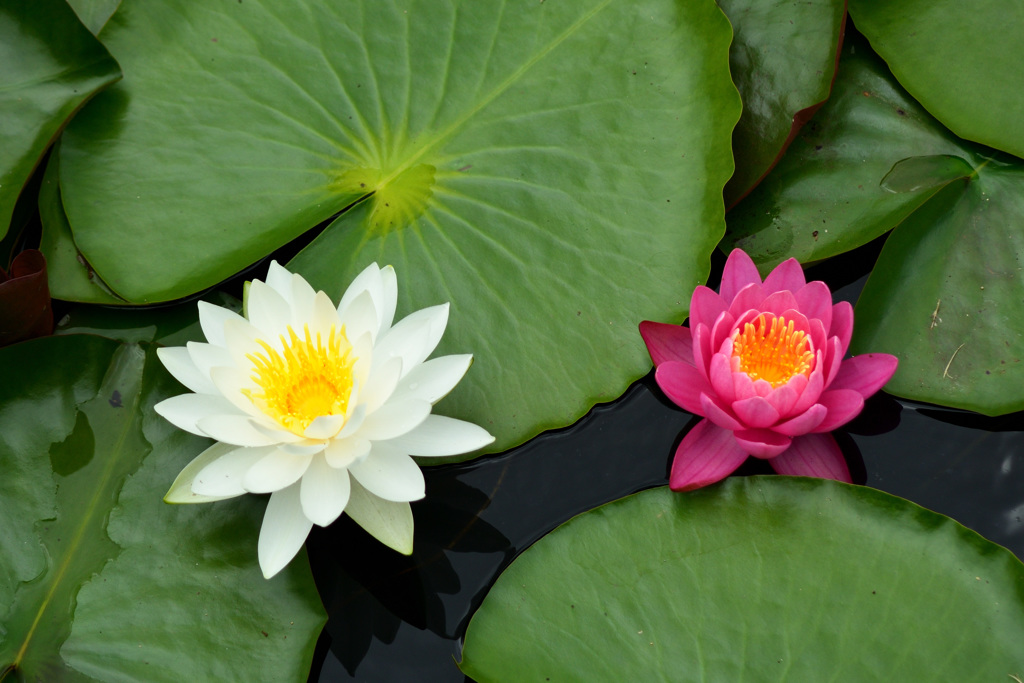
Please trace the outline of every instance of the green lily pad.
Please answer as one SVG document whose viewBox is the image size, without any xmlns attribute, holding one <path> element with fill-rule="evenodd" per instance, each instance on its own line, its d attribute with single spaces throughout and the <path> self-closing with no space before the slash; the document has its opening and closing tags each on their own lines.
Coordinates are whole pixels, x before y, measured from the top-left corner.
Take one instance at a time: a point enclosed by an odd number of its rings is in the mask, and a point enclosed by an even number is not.
<svg viewBox="0 0 1024 683">
<path fill-rule="evenodd" d="M 101 30 L 120 4 L 122 0 L 66 0 L 79 17 L 81 21 L 94 35 L 98 35 Z"/>
<path fill-rule="evenodd" d="M 978 0 L 968 3 L 951 0 L 902 0 L 896 3 L 883 0 L 851 0 L 849 10 L 858 27 L 869 39 L 873 48 L 884 58 L 901 84 L 936 117 L 959 136 L 1024 157 L 1024 121 L 1020 114 L 1024 107 L 1024 91 L 1022 84 L 1024 5 L 1004 0 Z"/>
<path fill-rule="evenodd" d="M 0 221 L 0 237 L 6 234 L 18 196 L 44 153 L 73 114 L 97 92 L 119 79 L 121 75 L 118 65 L 103 46 L 82 24 L 64 0 L 0 0 L 0 106 Z"/>
<path fill-rule="evenodd" d="M 833 81 L 846 12 L 846 0 L 818 0 L 796 3 L 785 0 L 719 0 L 719 5 L 733 24 L 735 35 L 730 51 L 731 73 L 743 100 L 743 112 L 733 134 L 733 147 L 736 169 L 725 189 L 725 205 L 732 206 L 753 188 L 778 160 L 792 139 L 821 103 L 827 99 Z"/>
<path fill-rule="evenodd" d="M 1008 680 L 1008 674 L 1024 675 L 1024 565 L 1009 552 L 943 516 L 877 490 L 811 478 L 741 477 L 686 495 L 663 488 L 643 492 L 574 518 L 527 550 L 499 578 L 468 626 L 461 669 L 478 681 L 532 680 L 569 681 L 625 680 L 650 681 L 814 681 L 822 678 L 847 681 L 912 681 L 940 672 L 941 679 L 966 683 Z"/>
<path fill-rule="evenodd" d="M 26 681 L 145 680 L 305 680 L 324 615 L 306 562 L 295 562 L 274 580 L 264 580 L 257 564 L 255 548 L 263 504 L 251 497 L 205 506 L 168 506 L 161 495 L 177 473 L 206 443 L 177 429 L 152 412 L 153 404 L 180 389 L 159 364 L 152 349 L 82 335 L 44 338 L 0 350 L 0 462 L 0 505 L 5 523 L 0 539 L 0 603 L 5 607 L 4 631 L 0 639 L 0 668 Z"/>
<path fill-rule="evenodd" d="M 888 352 L 900 358 L 900 368 L 885 390 L 900 396 L 997 415 L 1024 409 L 1024 322 L 1010 313 L 1022 304 L 1020 260 L 1024 255 L 1024 161 L 955 137 L 901 89 L 884 64 L 862 40 L 853 39 L 844 52 L 832 98 L 797 138 L 786 157 L 757 189 L 729 214 L 728 243 L 746 249 L 764 271 L 791 255 L 807 263 L 855 248 L 899 225 L 887 243 L 858 304 L 852 349 L 855 353 Z"/>
</svg>

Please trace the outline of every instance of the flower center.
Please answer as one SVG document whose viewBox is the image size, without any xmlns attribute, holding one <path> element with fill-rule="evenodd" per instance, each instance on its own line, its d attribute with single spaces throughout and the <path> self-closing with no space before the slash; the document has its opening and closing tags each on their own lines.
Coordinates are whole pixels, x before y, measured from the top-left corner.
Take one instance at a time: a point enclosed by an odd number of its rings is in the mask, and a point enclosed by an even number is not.
<svg viewBox="0 0 1024 683">
<path fill-rule="evenodd" d="M 814 354 L 809 348 L 811 342 L 803 331 L 794 330 L 794 322 L 762 313 L 753 323 L 746 323 L 742 331 L 738 329 L 732 333 L 733 346 L 732 369 L 746 373 L 753 380 L 764 379 L 774 388 L 786 383 L 797 374 L 809 375 L 814 363 Z M 771 319 L 770 326 L 768 322 L 769 315 Z"/>
<path fill-rule="evenodd" d="M 259 389 L 242 391 L 262 411 L 295 434 L 302 435 L 307 427 L 319 416 L 345 414 L 353 386 L 352 368 L 355 360 L 343 329 L 331 328 L 325 345 L 319 333 L 313 339 L 307 325 L 301 339 L 289 325 L 287 329 L 288 337 L 281 336 L 283 348 L 280 352 L 262 340 L 257 340 L 264 351 L 246 355 L 253 364 L 252 379 Z"/>
</svg>

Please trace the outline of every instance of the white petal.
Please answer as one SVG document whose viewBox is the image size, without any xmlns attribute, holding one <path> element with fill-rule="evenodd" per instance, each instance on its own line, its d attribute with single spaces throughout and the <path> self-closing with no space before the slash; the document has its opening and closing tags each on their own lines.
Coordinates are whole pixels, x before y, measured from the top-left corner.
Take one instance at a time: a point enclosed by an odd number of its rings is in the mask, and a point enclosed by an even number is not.
<svg viewBox="0 0 1024 683">
<path fill-rule="evenodd" d="M 313 456 L 325 450 L 326 446 L 325 442 L 304 439 L 300 442 L 296 443 L 283 443 L 278 447 L 285 452 L 294 455 Z"/>
<path fill-rule="evenodd" d="M 294 329 L 299 329 L 314 317 L 314 304 L 318 294 L 301 275 L 295 274 L 291 276 L 291 289 L 292 325 Z"/>
<path fill-rule="evenodd" d="M 368 492 L 389 501 L 410 501 L 422 499 L 425 494 L 425 484 L 422 472 L 409 455 L 391 447 L 390 443 L 374 444 L 369 457 L 350 466 L 348 470 Z"/>
<path fill-rule="evenodd" d="M 219 441 L 239 446 L 255 447 L 260 446 L 275 445 L 278 441 L 270 435 L 256 428 L 250 416 L 240 415 L 213 415 L 197 420 L 197 427 L 206 435 Z"/>
<path fill-rule="evenodd" d="M 219 395 L 186 393 L 166 399 L 154 405 L 154 411 L 179 428 L 196 435 L 204 436 L 209 434 L 196 425 L 198 421 L 213 415 L 239 415 L 239 411 L 229 402 Z"/>
<path fill-rule="evenodd" d="M 431 405 L 425 401 L 412 400 L 408 401 L 388 403 L 373 413 L 368 415 L 357 433 L 359 437 L 372 441 L 387 440 L 403 435 L 416 427 L 423 422 L 430 413 Z"/>
<path fill-rule="evenodd" d="M 403 357 L 403 371 L 406 375 L 417 365 L 421 363 L 433 352 L 440 340 L 447 324 L 449 303 L 416 311 L 400 321 L 378 340 L 374 349 L 374 356 L 382 360 L 396 356 Z"/>
<path fill-rule="evenodd" d="M 352 481 L 350 498 L 345 511 L 354 521 L 385 545 L 405 555 L 411 555 L 413 548 L 413 536 L 414 528 L 412 512 L 409 503 L 384 500 L 368 492 L 356 481 Z"/>
<path fill-rule="evenodd" d="M 434 404 L 447 395 L 458 383 L 468 370 L 472 362 L 472 354 L 442 356 L 429 360 L 417 366 L 404 377 L 396 388 L 391 398 L 396 401 L 414 398 L 427 401 Z"/>
<path fill-rule="evenodd" d="M 198 305 L 200 324 L 207 341 L 214 345 L 223 347 L 227 346 L 224 329 L 225 323 L 229 320 L 245 320 L 240 315 L 228 309 L 214 305 L 201 300 Z"/>
<path fill-rule="evenodd" d="M 367 412 L 365 405 L 358 405 L 353 409 L 350 402 L 345 424 L 341 431 L 333 438 L 338 439 L 344 439 L 356 433 L 361 426 Z"/>
<path fill-rule="evenodd" d="M 300 550 L 312 526 L 312 522 L 303 515 L 299 495 L 299 485 L 297 484 L 272 494 L 265 513 L 258 543 L 258 554 L 260 566 L 265 578 L 271 578 L 287 565 Z"/>
<path fill-rule="evenodd" d="M 359 398 L 360 404 L 365 406 L 368 413 L 374 412 L 391 398 L 402 375 L 402 358 L 394 357 L 373 365 L 370 375 L 366 383 L 366 387 L 360 393 Z"/>
<path fill-rule="evenodd" d="M 314 419 L 312 423 L 305 429 L 304 434 L 305 438 L 322 440 L 334 437 L 339 431 L 345 422 L 345 415 L 323 415 Z"/>
<path fill-rule="evenodd" d="M 194 478 L 198 474 L 211 463 L 238 449 L 236 447 L 221 443 L 215 443 L 201 453 L 188 464 L 175 479 L 163 500 L 168 503 L 178 504 L 211 502 L 231 498 L 238 494 L 214 496 L 197 494 L 192 489 Z"/>
<path fill-rule="evenodd" d="M 261 458 L 247 470 L 242 479 L 242 485 L 245 490 L 254 493 L 265 493 L 277 491 L 287 487 L 299 480 L 307 470 L 313 456 L 307 455 L 295 455 L 279 449 L 275 449 L 267 455 Z"/>
<path fill-rule="evenodd" d="M 382 291 L 382 281 L 379 267 L 375 262 L 363 269 L 352 281 L 339 302 L 337 312 L 340 318 L 344 319 L 347 310 L 353 301 L 365 293 L 369 293 L 371 300 L 375 305 L 381 299 Z"/>
<path fill-rule="evenodd" d="M 246 357 L 251 354 L 265 353 L 263 347 L 258 344 L 257 340 L 261 339 L 274 348 L 281 349 L 280 337 L 271 338 L 262 336 L 260 332 L 243 318 L 227 320 L 224 325 L 224 336 L 226 340 L 224 345 L 228 350 L 235 366 L 247 370 L 253 367 L 253 362 Z"/>
<path fill-rule="evenodd" d="M 275 443 L 279 443 L 283 446 L 287 444 L 303 443 L 307 439 L 284 428 L 272 418 L 261 413 L 252 419 L 252 427 L 274 441 Z"/>
<path fill-rule="evenodd" d="M 234 367 L 234 362 L 230 353 L 226 348 L 206 343 L 192 341 L 186 344 L 187 351 L 191 360 L 200 372 L 208 376 L 212 368 L 224 366 Z"/>
<path fill-rule="evenodd" d="M 364 291 L 350 302 L 345 310 L 339 313 L 338 317 L 345 328 L 346 336 L 350 339 L 356 339 L 365 334 L 369 334 L 371 339 L 375 339 L 379 326 L 378 315 L 371 294 Z"/>
<path fill-rule="evenodd" d="M 382 289 L 382 296 L 377 308 L 380 321 L 380 327 L 379 334 L 387 331 L 393 323 L 397 302 L 397 278 L 393 267 L 389 265 L 380 270 Z"/>
<path fill-rule="evenodd" d="M 375 350 L 373 345 L 373 341 L 368 333 L 353 339 L 349 336 L 349 341 L 352 346 L 352 355 L 355 360 L 352 371 L 354 381 L 361 385 L 365 385 L 371 372 L 375 355 Z"/>
<path fill-rule="evenodd" d="M 233 366 L 229 367 L 219 366 L 210 369 L 210 377 L 220 395 L 236 407 L 239 411 L 252 416 L 265 416 L 249 397 L 244 394 L 243 390 L 253 390 L 257 389 L 256 385 L 245 372 Z"/>
<path fill-rule="evenodd" d="M 292 299 L 292 281 L 293 275 L 274 259 L 269 266 L 265 282 L 269 286 L 281 296 L 290 306 Z"/>
<path fill-rule="evenodd" d="M 323 343 L 327 343 L 332 328 L 339 328 L 341 323 L 334 307 L 329 297 L 323 291 L 315 293 L 311 308 L 311 316 L 304 321 L 302 325 L 308 324 L 312 335 L 320 334 Z"/>
<path fill-rule="evenodd" d="M 267 284 L 259 280 L 253 280 L 248 291 L 247 313 L 250 323 L 268 337 L 276 338 L 281 335 L 285 335 L 287 326 L 291 323 L 291 309 L 284 297 Z"/>
<path fill-rule="evenodd" d="M 348 501 L 350 493 L 350 477 L 347 469 L 338 469 L 330 467 L 324 458 L 317 457 L 312 463 L 306 475 L 302 478 L 300 488 L 300 497 L 304 515 L 318 525 L 327 526 L 337 519 L 344 509 Z"/>
<path fill-rule="evenodd" d="M 201 372 L 196 366 L 185 347 L 165 347 L 157 349 L 158 358 L 170 374 L 177 380 L 193 392 L 210 394 L 217 393 L 209 377 Z"/>
<path fill-rule="evenodd" d="M 411 455 L 422 456 L 443 456 L 460 454 L 470 452 L 486 446 L 494 441 L 494 437 L 476 424 L 438 415 L 429 415 L 423 423 L 406 434 L 387 442 L 390 445 L 403 450 Z"/>
<path fill-rule="evenodd" d="M 242 484 L 243 476 L 253 465 L 272 451 L 275 447 L 262 447 L 260 448 L 235 448 L 210 463 L 195 475 L 192 485 L 193 492 L 202 495 L 218 497 L 232 497 L 247 493 Z"/>
<path fill-rule="evenodd" d="M 371 449 L 371 443 L 365 439 L 353 438 L 332 440 L 325 449 L 326 462 L 333 468 L 345 468 L 368 455 Z"/>
</svg>

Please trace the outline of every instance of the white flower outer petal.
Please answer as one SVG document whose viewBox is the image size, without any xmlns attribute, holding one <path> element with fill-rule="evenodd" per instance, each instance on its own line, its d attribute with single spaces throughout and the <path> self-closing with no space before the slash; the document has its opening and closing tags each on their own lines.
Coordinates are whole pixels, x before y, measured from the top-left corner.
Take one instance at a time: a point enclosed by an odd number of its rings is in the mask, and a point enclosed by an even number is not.
<svg viewBox="0 0 1024 683">
<path fill-rule="evenodd" d="M 397 305 L 397 277 L 394 268 L 389 265 L 380 269 L 382 292 L 382 296 L 378 306 L 378 314 L 380 318 L 380 328 L 378 332 L 377 338 L 392 326 Z"/>
<path fill-rule="evenodd" d="M 271 578 L 287 565 L 301 549 L 313 523 L 303 514 L 300 499 L 300 484 L 294 484 L 273 494 L 267 506 L 262 525 L 258 545 L 259 564 L 265 578 Z"/>
<path fill-rule="evenodd" d="M 407 374 L 426 359 L 433 351 L 441 339 L 447 323 L 449 308 L 448 303 L 423 309 L 407 316 L 379 338 L 374 349 L 375 362 L 381 362 L 398 355 L 403 361 L 403 372 Z"/>
<path fill-rule="evenodd" d="M 196 421 L 196 425 L 204 434 L 219 441 L 237 446 L 253 447 L 275 445 L 278 441 L 256 427 L 251 417 L 239 414 L 221 415 L 209 415 Z"/>
<path fill-rule="evenodd" d="M 439 415 L 430 415 L 420 425 L 403 436 L 395 438 L 387 443 L 412 455 L 429 457 L 455 455 L 470 452 L 486 446 L 494 441 L 494 437 L 476 424 Z"/>
<path fill-rule="evenodd" d="M 296 329 L 301 328 L 304 324 L 313 319 L 315 302 L 318 295 L 305 279 L 295 273 L 291 278 L 290 288 L 291 286 L 292 326 Z"/>
<path fill-rule="evenodd" d="M 227 346 L 224 328 L 227 321 L 246 321 L 243 317 L 228 309 L 201 300 L 198 305 L 200 324 L 207 341 L 214 345 L 223 347 Z"/>
<path fill-rule="evenodd" d="M 248 292 L 247 315 L 250 323 L 267 337 L 276 338 L 286 333 L 286 328 L 291 324 L 291 308 L 284 297 L 267 284 L 259 280 L 253 280 Z"/>
<path fill-rule="evenodd" d="M 219 496 L 201 495 L 193 492 L 192 487 L 195 476 L 211 463 L 237 449 L 237 447 L 221 443 L 215 443 L 197 456 L 179 473 L 164 498 L 165 502 L 173 504 L 185 504 L 211 502 L 228 499 L 236 495 L 225 495 Z"/>
<path fill-rule="evenodd" d="M 337 439 L 330 442 L 325 450 L 326 461 L 332 468 L 347 468 L 353 463 L 365 458 L 371 452 L 371 445 L 369 441 L 359 438 Z"/>
<path fill-rule="evenodd" d="M 225 346 L 231 355 L 234 365 L 239 368 L 252 368 L 252 362 L 246 357 L 251 354 L 265 353 L 263 348 L 256 342 L 261 339 L 275 349 L 280 349 L 282 345 L 279 337 L 267 337 L 245 320 L 241 318 L 237 320 L 232 319 L 225 322 L 224 327 Z"/>
<path fill-rule="evenodd" d="M 273 446 L 259 448 L 235 448 L 210 463 L 195 475 L 192 484 L 192 492 L 201 495 L 219 497 L 231 497 L 241 495 L 247 492 L 242 483 L 245 473 L 257 462 L 274 450 Z"/>
<path fill-rule="evenodd" d="M 410 400 L 401 402 L 393 402 L 386 404 L 366 417 L 361 427 L 357 433 L 359 437 L 373 441 L 382 441 L 389 440 L 407 433 L 423 422 L 430 413 L 432 405 L 426 401 Z"/>
<path fill-rule="evenodd" d="M 296 331 L 301 331 L 305 324 L 308 324 L 314 339 L 319 333 L 324 344 L 329 340 L 331 328 L 339 328 L 342 324 L 330 299 L 324 292 L 320 291 L 314 294 L 311 315 L 304 324 L 299 326 Z M 346 329 L 346 338 L 351 339 L 350 333 Z"/>
<path fill-rule="evenodd" d="M 233 359 L 228 349 L 207 343 L 191 341 L 186 344 L 187 352 L 198 370 L 205 375 L 209 375 L 212 368 L 222 366 L 234 366 Z"/>
<path fill-rule="evenodd" d="M 268 493 L 284 489 L 299 480 L 307 470 L 313 456 L 292 454 L 275 447 L 271 452 L 260 459 L 245 472 L 242 479 L 242 485 L 245 490 L 252 493 Z"/>
<path fill-rule="evenodd" d="M 402 375 L 402 358 L 394 357 L 380 364 L 374 365 L 365 388 L 361 391 L 358 399 L 361 405 L 365 406 L 367 413 L 373 413 L 390 399 L 398 384 Z"/>
<path fill-rule="evenodd" d="M 291 307 L 292 303 L 292 281 L 293 277 L 292 273 L 282 266 L 274 259 L 269 266 L 265 282 L 269 286 L 281 296 Z"/>
<path fill-rule="evenodd" d="M 380 270 L 376 263 L 372 263 L 361 271 L 352 281 L 342 296 L 337 307 L 338 318 L 345 319 L 347 311 L 355 300 L 365 293 L 369 294 L 375 309 L 383 294 L 382 280 Z"/>
<path fill-rule="evenodd" d="M 426 361 L 415 368 L 402 378 L 391 397 L 395 402 L 412 398 L 428 401 L 433 405 L 446 396 L 458 383 L 466 373 L 472 363 L 472 354 L 442 356 Z"/>
<path fill-rule="evenodd" d="M 371 341 L 375 339 L 380 326 L 378 316 L 372 296 L 369 291 L 364 291 L 352 300 L 344 311 L 337 314 L 342 324 L 345 328 L 346 334 L 350 339 L 355 339 L 364 334 L 369 334 Z"/>
<path fill-rule="evenodd" d="M 208 433 L 200 428 L 197 423 L 213 415 L 218 416 L 239 416 L 237 409 L 222 397 L 218 395 L 206 394 L 186 393 L 163 400 L 154 406 L 154 410 L 172 424 L 188 432 L 201 436 L 208 436 Z"/>
<path fill-rule="evenodd" d="M 244 372 L 238 368 L 233 367 L 215 367 L 210 369 L 210 377 L 217 390 L 223 397 L 237 408 L 239 412 L 255 417 L 261 418 L 261 422 L 273 423 L 269 417 L 262 413 L 243 392 L 244 389 L 252 390 L 257 387 Z"/>
<path fill-rule="evenodd" d="M 358 524 L 371 535 L 385 545 L 405 555 L 411 555 L 413 550 L 414 521 L 410 505 L 406 502 L 396 502 L 384 500 L 370 493 L 356 481 L 352 481 L 350 497 L 345 512 Z"/>
<path fill-rule="evenodd" d="M 348 470 L 368 492 L 388 501 L 406 502 L 423 499 L 425 493 L 425 482 L 422 472 L 410 456 L 386 443 L 374 443 L 368 457 L 351 465 Z"/>
<path fill-rule="evenodd" d="M 178 381 L 193 392 L 198 393 L 212 394 L 216 393 L 216 389 L 209 377 L 200 371 L 192 360 L 187 349 L 183 347 L 165 347 L 157 349 L 158 358 L 170 374 Z"/>
<path fill-rule="evenodd" d="M 337 469 L 329 466 L 324 457 L 316 457 L 301 480 L 300 497 L 304 515 L 316 524 L 322 526 L 327 526 L 338 518 L 348 502 L 351 488 L 349 472 L 345 469 Z"/>
</svg>

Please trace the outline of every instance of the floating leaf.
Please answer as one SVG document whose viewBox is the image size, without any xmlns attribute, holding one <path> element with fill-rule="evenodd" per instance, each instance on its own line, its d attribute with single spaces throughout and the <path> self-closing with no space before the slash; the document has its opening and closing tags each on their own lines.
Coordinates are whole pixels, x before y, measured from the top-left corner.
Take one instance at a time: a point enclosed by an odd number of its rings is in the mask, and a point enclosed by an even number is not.
<svg viewBox="0 0 1024 683">
<path fill-rule="evenodd" d="M 0 106 L 0 221 L 0 237 L 6 234 L 18 196 L 43 154 L 71 116 L 95 93 L 120 78 L 120 70 L 107 51 L 82 24 L 64 0 L 0 0 Z"/>
<path fill-rule="evenodd" d="M 373 259 L 397 267 L 403 311 L 451 300 L 453 313 L 441 352 L 474 352 L 477 363 L 444 408 L 497 434 L 494 449 L 506 448 L 540 431 L 573 422 L 597 401 L 610 400 L 650 367 L 635 327 L 639 319 L 683 320 L 689 288 L 703 281 L 722 226 L 721 188 L 731 171 L 728 137 L 739 111 L 727 67 L 729 24 L 713 2 L 587 0 L 508 5 L 476 2 L 323 3 L 307 0 L 284 9 L 266 2 L 208 4 L 177 1 L 123 4 L 103 30 L 104 41 L 123 64 L 127 79 L 78 116 L 62 142 L 60 175 L 64 204 L 78 247 L 111 290 L 135 303 L 174 298 L 214 285 L 333 214 L 352 206 L 290 265 L 334 297 Z"/>
<path fill-rule="evenodd" d="M 576 517 L 531 547 L 500 576 L 469 625 L 461 668 L 477 681 L 520 680 L 580 681 L 601 680 L 684 681 L 813 681 L 826 672 L 834 680 L 879 681 L 918 680 L 924 672 L 940 672 L 944 680 L 981 683 L 1024 672 L 1024 593 L 1024 565 L 1009 552 L 943 516 L 877 490 L 818 479 L 775 477 L 734 478 L 688 495 L 661 488 L 638 494 Z"/>
<path fill-rule="evenodd" d="M 725 189 L 726 206 L 733 205 L 755 186 L 777 161 L 798 131 L 828 96 L 835 73 L 839 47 L 841 43 L 846 10 L 845 0 L 819 0 L 797 3 L 784 0 L 719 0 L 719 5 L 731 21 L 735 34 L 730 53 L 731 73 L 743 100 L 743 113 L 733 133 L 733 150 L 737 168 Z"/>
<path fill-rule="evenodd" d="M 1024 24 L 1024 4 L 1002 0 L 978 0 L 968 3 L 951 0 L 902 0 L 897 3 L 881 0 L 851 0 L 849 11 L 872 46 L 886 61 L 901 84 L 936 117 L 959 136 L 1024 157 L 1024 119 L 1019 115 L 1024 108 L 1021 71 L 1024 60 L 1024 43 L 1021 39 L 1021 29 Z"/>
<path fill-rule="evenodd" d="M 956 138 L 901 89 L 881 61 L 862 40 L 854 39 L 845 50 L 833 96 L 762 185 L 730 213 L 728 241 L 747 250 L 763 270 L 790 256 L 809 262 L 852 249 L 899 225 L 886 245 L 858 304 L 852 349 L 855 353 L 886 352 L 900 357 L 900 368 L 885 390 L 904 397 L 974 410 L 993 415 L 1024 409 L 1024 321 L 1008 312 L 1021 309 L 1024 249 L 1024 164 L 1018 159 Z"/>
<path fill-rule="evenodd" d="M 98 35 L 100 31 L 120 4 L 122 0 L 66 0 L 83 23 L 94 35 Z"/>
<path fill-rule="evenodd" d="M 257 565 L 255 547 L 263 505 L 250 497 L 201 508 L 165 505 L 161 497 L 179 469 L 201 449 L 205 441 L 182 432 L 154 414 L 152 404 L 179 389 L 149 350 L 92 336 L 47 337 L 0 350 L 0 458 L 0 505 L 5 523 L 0 539 L 0 603 L 5 607 L 4 632 L 0 639 L 0 666 L 26 680 L 303 680 L 324 615 L 306 563 L 296 562 L 274 581 L 264 581 Z"/>
</svg>

